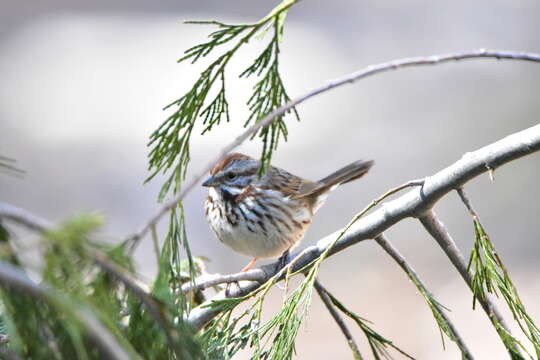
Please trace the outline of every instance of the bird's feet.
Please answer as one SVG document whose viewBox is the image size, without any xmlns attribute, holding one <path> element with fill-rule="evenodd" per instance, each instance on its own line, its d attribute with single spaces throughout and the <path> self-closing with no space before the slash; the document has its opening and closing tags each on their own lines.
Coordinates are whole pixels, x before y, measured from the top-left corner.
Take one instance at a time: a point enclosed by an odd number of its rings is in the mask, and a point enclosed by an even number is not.
<svg viewBox="0 0 540 360">
<path fill-rule="evenodd" d="M 290 254 L 289 250 L 286 250 L 280 257 L 278 260 L 276 270 L 276 272 L 278 272 L 286 266 L 290 261 Z"/>
<path fill-rule="evenodd" d="M 234 284 L 236 285 L 237 289 L 241 288 L 238 281 L 234 281 L 232 282 L 227 283 L 225 290 L 225 297 L 228 298 L 231 296 L 231 285 Z"/>
<path fill-rule="evenodd" d="M 258 259 L 257 258 L 253 258 L 241 271 L 242 272 L 246 272 L 252 268 L 256 263 Z"/>
</svg>

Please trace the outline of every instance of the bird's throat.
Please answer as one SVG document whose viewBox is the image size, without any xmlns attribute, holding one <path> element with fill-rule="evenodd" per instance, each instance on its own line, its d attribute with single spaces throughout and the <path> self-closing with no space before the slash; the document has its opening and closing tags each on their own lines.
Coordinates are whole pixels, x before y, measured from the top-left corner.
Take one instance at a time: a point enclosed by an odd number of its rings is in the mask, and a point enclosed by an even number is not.
<svg viewBox="0 0 540 360">
<path fill-rule="evenodd" d="M 240 188 L 231 187 L 225 186 L 223 186 L 219 188 L 220 195 L 224 202 L 228 202 L 231 203 L 235 202 L 235 198 L 244 191 Z"/>
</svg>

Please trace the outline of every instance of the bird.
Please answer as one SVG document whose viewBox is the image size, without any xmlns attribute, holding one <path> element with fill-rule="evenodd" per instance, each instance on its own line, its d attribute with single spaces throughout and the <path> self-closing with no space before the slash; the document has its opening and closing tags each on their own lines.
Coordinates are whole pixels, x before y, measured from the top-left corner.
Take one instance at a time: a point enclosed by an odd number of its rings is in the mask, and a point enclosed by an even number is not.
<svg viewBox="0 0 540 360">
<path fill-rule="evenodd" d="M 259 177 L 260 161 L 240 153 L 231 153 L 217 162 L 202 185 L 209 188 L 205 206 L 205 215 L 210 227 L 220 242 L 237 252 L 249 256 L 252 260 L 241 270 L 245 272 L 252 268 L 259 259 L 280 257 L 281 267 L 286 264 L 289 253 L 302 239 L 312 222 L 314 215 L 324 203 L 329 193 L 338 186 L 360 178 L 366 174 L 374 164 L 373 160 L 353 162 L 318 181 L 311 181 L 292 174 L 285 170 L 274 166 L 269 166 L 263 175 Z"/>
</svg>

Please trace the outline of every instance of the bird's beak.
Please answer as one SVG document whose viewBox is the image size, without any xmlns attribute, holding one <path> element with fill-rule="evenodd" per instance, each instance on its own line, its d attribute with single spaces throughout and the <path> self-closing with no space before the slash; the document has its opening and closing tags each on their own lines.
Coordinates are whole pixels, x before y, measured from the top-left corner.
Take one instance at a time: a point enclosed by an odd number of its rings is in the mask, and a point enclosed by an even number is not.
<svg viewBox="0 0 540 360">
<path fill-rule="evenodd" d="M 209 176 L 202 184 L 202 186 L 207 187 L 212 187 L 218 185 L 218 181 L 213 176 Z"/>
</svg>

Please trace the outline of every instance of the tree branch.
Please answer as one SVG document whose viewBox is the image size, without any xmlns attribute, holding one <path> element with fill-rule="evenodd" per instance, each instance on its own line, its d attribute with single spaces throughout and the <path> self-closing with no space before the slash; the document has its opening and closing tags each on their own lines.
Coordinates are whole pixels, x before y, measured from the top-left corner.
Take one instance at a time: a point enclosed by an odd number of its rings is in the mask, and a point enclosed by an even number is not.
<svg viewBox="0 0 540 360">
<path fill-rule="evenodd" d="M 193 179 L 185 184 L 180 192 L 162 206 L 159 211 L 146 221 L 136 233 L 129 237 L 131 244 L 131 249 L 135 249 L 139 242 L 162 217 L 171 210 L 197 185 L 216 163 L 262 128 L 268 126 L 279 116 L 284 114 L 294 107 L 315 96 L 344 85 L 353 83 L 367 77 L 392 70 L 396 70 L 408 67 L 435 65 L 447 62 L 471 59 L 490 58 L 540 62 L 540 54 L 499 50 L 492 50 L 481 49 L 477 50 L 459 53 L 400 59 L 369 66 L 360 70 L 328 82 L 324 85 L 313 89 L 304 94 L 293 99 L 284 105 L 276 109 L 252 126 L 247 129 L 232 142 L 223 148 L 214 159 L 205 166 L 202 171 L 196 174 Z"/>
<path fill-rule="evenodd" d="M 394 200 L 384 203 L 382 207 L 359 219 L 340 240 L 335 243 L 329 254 L 329 256 L 361 241 L 374 238 L 404 218 L 421 216 L 425 212 L 433 207 L 435 203 L 451 191 L 461 186 L 478 175 L 524 156 L 540 150 L 540 124 L 508 136 L 494 143 L 473 152 L 465 154 L 461 159 L 448 167 L 431 176 L 425 178 L 423 186 L 415 188 Z M 318 241 L 315 245 L 307 247 L 298 255 L 294 256 L 293 261 L 292 271 L 298 271 L 319 257 L 341 232 L 340 230 Z M 216 309 L 207 306 L 213 301 L 225 298 L 225 292 L 221 291 L 212 299 L 191 311 L 187 320 L 196 331 L 201 328 L 220 312 Z M 238 297 L 245 296 L 260 286 L 259 282 L 241 283 L 228 293 L 229 297 Z M 266 281 L 276 274 L 276 262 L 248 272 L 262 270 L 266 275 Z"/>
<path fill-rule="evenodd" d="M 54 229 L 54 224 L 45 219 L 35 215 L 29 212 L 24 209 L 17 207 L 7 203 L 0 202 L 0 219 L 10 220 L 20 225 L 25 227 L 30 230 L 40 232 L 44 232 L 49 231 Z"/>
<path fill-rule="evenodd" d="M 437 217 L 433 210 L 430 210 L 418 218 L 425 228 L 438 243 L 467 284 L 471 290 L 473 290 L 471 278 L 467 268 L 467 263 L 463 255 L 446 229 L 444 225 Z M 485 298 L 477 298 L 486 313 L 499 334 L 498 327 L 500 326 L 510 335 L 511 331 L 500 312 L 492 301 L 490 297 L 486 296 Z M 505 341 L 501 336 L 501 340 Z"/>
<path fill-rule="evenodd" d="M 206 274 L 199 277 L 195 279 L 194 283 L 189 282 L 182 285 L 181 290 L 184 294 L 193 290 L 204 290 L 210 287 L 226 283 L 233 283 L 241 281 L 249 281 L 264 282 L 267 278 L 267 274 L 260 269 L 254 269 L 247 272 L 242 272 L 231 274 L 224 275 L 220 274 Z"/>
<path fill-rule="evenodd" d="M 403 256 L 399 252 L 386 238 L 385 234 L 381 234 L 374 238 L 375 240 L 396 262 L 407 274 L 412 281 L 418 286 L 420 291 L 426 294 L 429 298 L 433 298 L 433 294 L 428 289 L 418 276 L 416 272 Z M 462 354 L 463 359 L 472 360 L 473 356 L 464 341 L 451 321 L 446 315 L 443 309 L 437 301 L 433 301 L 433 305 L 436 309 L 438 313 L 443 319 L 447 325 L 453 337 Z"/>
<path fill-rule="evenodd" d="M 334 254 L 361 241 L 374 238 L 396 223 L 405 218 L 420 216 L 435 205 L 435 203 L 451 191 L 461 186 L 478 175 L 494 169 L 516 159 L 540 150 L 540 125 L 536 125 L 525 130 L 515 133 L 476 151 L 465 154 L 460 160 L 435 174 L 424 179 L 423 187 L 414 188 L 396 199 L 383 204 L 382 208 L 364 216 L 351 226 L 346 234 L 338 241 L 334 245 L 329 254 Z M 239 283 L 238 287 L 231 288 L 227 297 L 236 297 L 245 296 L 276 274 L 277 262 L 247 272 L 243 280 L 247 280 L 251 276 L 258 281 Z M 14 221 L 31 229 L 47 229 L 50 223 L 21 209 L 5 203 L 0 203 L 0 218 Z M 307 247 L 293 258 L 291 271 L 298 271 L 319 257 L 341 232 L 340 230 L 318 241 L 315 245 Z M 217 309 L 206 306 L 212 301 L 225 298 L 225 291 L 221 291 L 212 299 L 191 311 L 187 318 L 188 323 L 196 330 L 201 328 L 219 313 Z"/>
<path fill-rule="evenodd" d="M 360 352 L 358 347 L 350 331 L 346 325 L 343 319 L 340 315 L 336 310 L 328 294 L 328 290 L 322 285 L 317 278 L 314 282 L 314 286 L 321 299 L 329 312 L 341 330 L 347 341 L 347 342 L 353 353 L 353 358 L 357 360 L 363 359 Z"/>
</svg>

